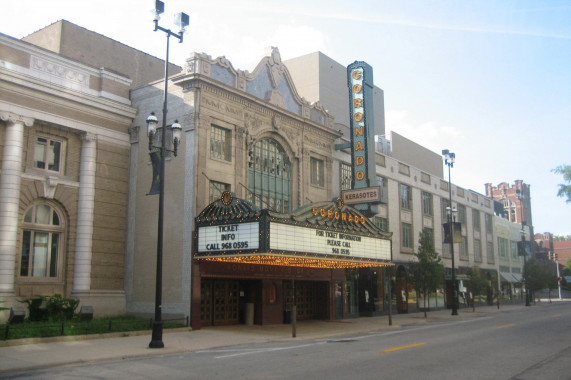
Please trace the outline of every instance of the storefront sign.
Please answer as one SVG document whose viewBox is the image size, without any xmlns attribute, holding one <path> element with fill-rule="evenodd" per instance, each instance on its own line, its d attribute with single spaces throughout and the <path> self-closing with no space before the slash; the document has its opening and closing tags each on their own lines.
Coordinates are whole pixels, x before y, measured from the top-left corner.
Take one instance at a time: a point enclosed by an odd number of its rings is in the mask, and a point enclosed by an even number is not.
<svg viewBox="0 0 571 380">
<path fill-rule="evenodd" d="M 361 189 L 347 190 L 342 191 L 342 195 L 343 201 L 346 204 L 373 203 L 377 203 L 381 201 L 381 196 L 380 187 L 375 187 L 365 188 Z"/>
<path fill-rule="evenodd" d="M 316 254 L 332 255 L 366 259 L 391 260 L 390 240 L 367 237 L 351 234 L 313 228 L 301 227 L 286 224 L 270 222 L 270 243 L 269 248 L 274 251 L 306 252 Z"/>
<path fill-rule="evenodd" d="M 206 252 L 229 251 L 259 249 L 259 222 L 253 222 L 251 223 L 242 223 L 200 227 L 198 229 L 198 252 Z"/>
</svg>

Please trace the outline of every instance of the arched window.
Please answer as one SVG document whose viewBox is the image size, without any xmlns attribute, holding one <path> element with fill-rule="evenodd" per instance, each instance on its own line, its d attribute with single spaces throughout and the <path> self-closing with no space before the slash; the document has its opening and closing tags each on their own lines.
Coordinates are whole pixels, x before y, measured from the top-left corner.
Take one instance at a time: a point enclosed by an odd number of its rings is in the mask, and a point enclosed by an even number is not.
<svg viewBox="0 0 571 380">
<path fill-rule="evenodd" d="M 63 239 L 65 224 L 60 214 L 55 208 L 48 204 L 44 203 L 40 203 L 32 206 L 26 211 L 22 225 L 23 229 L 21 257 L 20 264 L 20 276 L 31 278 L 58 278 L 61 265 L 63 246 Z"/>
<path fill-rule="evenodd" d="M 289 159 L 284 150 L 278 142 L 271 138 L 266 138 L 258 141 L 248 153 L 249 157 L 248 170 L 249 196 L 249 200 L 262 209 L 267 208 L 280 212 L 291 212 L 291 164 Z"/>
</svg>

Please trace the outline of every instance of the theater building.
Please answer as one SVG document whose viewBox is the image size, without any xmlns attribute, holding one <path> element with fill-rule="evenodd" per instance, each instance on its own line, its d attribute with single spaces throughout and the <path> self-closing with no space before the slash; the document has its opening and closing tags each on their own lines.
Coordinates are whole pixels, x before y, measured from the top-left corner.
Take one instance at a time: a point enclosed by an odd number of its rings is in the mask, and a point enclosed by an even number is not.
<svg viewBox="0 0 571 380">
<path fill-rule="evenodd" d="M 333 128 L 333 119 L 319 103 L 311 104 L 299 96 L 277 49 L 273 48 L 270 54 L 262 59 L 252 73 L 235 69 L 224 57 L 215 59 L 203 54 L 194 54 L 187 61 L 181 73 L 170 78 L 168 125 L 178 120 L 184 130 L 177 157 L 168 157 L 166 164 L 166 194 L 163 275 L 163 313 L 170 315 L 187 315 L 191 310 L 193 327 L 241 322 L 246 316 L 255 323 L 283 323 L 295 294 L 300 318 L 342 318 L 349 313 L 375 309 L 374 303 L 382 302 L 382 287 L 381 268 L 390 264 L 390 234 L 381 232 L 373 223 L 351 207 L 331 200 L 339 196 L 332 175 L 334 145 L 341 133 Z M 128 311 L 135 313 L 150 313 L 154 306 L 154 275 L 156 252 L 157 196 L 147 194 L 152 182 L 152 167 L 149 155 L 145 121 L 150 112 L 161 110 L 163 83 L 159 81 L 132 91 L 132 103 L 139 111 L 132 130 L 127 256 Z M 201 232 L 209 228 L 222 234 L 213 240 L 202 238 Z M 276 227 L 287 230 L 278 243 Z M 383 252 L 369 252 L 372 247 L 377 250 L 377 242 L 383 242 Z M 222 194 L 226 194 L 233 200 L 225 205 Z M 359 306 L 359 293 L 368 295 Z M 357 274 L 360 267 L 366 267 L 360 279 Z M 309 238 L 307 245 L 294 245 Z M 370 246 L 350 238 L 366 241 Z M 244 235 L 247 228 L 255 229 Z"/>
</svg>

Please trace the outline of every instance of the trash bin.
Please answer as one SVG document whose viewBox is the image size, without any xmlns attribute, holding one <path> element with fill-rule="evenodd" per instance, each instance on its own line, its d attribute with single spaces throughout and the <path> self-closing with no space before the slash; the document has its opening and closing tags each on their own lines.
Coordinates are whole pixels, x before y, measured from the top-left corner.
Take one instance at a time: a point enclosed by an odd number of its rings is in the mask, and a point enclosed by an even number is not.
<svg viewBox="0 0 571 380">
<path fill-rule="evenodd" d="M 250 326 L 254 324 L 254 303 L 245 303 L 245 313 L 244 320 L 245 324 Z"/>
<path fill-rule="evenodd" d="M 289 310 L 284 310 L 283 315 L 283 324 L 287 324 L 291 323 L 291 311 Z"/>
</svg>

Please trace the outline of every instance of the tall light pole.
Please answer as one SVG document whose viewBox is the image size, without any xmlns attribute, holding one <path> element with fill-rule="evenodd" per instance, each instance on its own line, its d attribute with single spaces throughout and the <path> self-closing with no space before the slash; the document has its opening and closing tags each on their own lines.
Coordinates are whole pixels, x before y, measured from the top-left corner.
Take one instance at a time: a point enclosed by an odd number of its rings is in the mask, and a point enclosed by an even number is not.
<svg viewBox="0 0 571 380">
<path fill-rule="evenodd" d="M 525 198 L 525 195 L 522 188 L 521 192 L 518 188 L 516 191 L 516 195 L 520 203 L 521 213 L 522 217 L 521 224 L 521 253 L 524 257 L 524 269 L 525 291 L 526 295 L 525 296 L 525 306 L 530 306 L 529 294 L 527 274 L 527 251 L 525 245 L 525 233 L 524 228 L 527 224 L 524 218 L 524 209 L 523 202 Z M 530 234 L 530 247 L 531 245 L 531 226 L 528 225 L 529 230 Z"/>
<path fill-rule="evenodd" d="M 527 274 L 527 253 L 525 241 L 525 234 L 524 227 L 526 224 L 526 222 L 522 220 L 521 227 L 521 243 L 520 254 L 524 256 L 524 270 L 525 292 L 525 306 L 530 306 L 529 295 L 528 283 Z M 531 228 L 530 231 L 531 233 Z"/>
<path fill-rule="evenodd" d="M 448 221 L 447 226 L 449 229 L 450 234 L 449 239 L 451 256 L 452 274 L 452 286 L 453 290 L 452 292 L 453 296 L 452 305 L 452 315 L 458 315 L 458 291 L 456 281 L 455 267 L 454 240 L 454 222 L 452 216 L 452 204 L 451 181 L 451 169 L 455 161 L 455 153 L 450 152 L 448 149 L 443 149 L 442 153 L 445 158 L 445 163 L 448 167 L 449 181 L 448 187 L 449 193 L 449 212 L 447 213 L 447 217 Z"/>
<path fill-rule="evenodd" d="M 185 28 L 189 23 L 189 17 L 184 13 L 179 13 L 175 15 L 175 23 L 179 28 L 179 33 L 174 33 L 169 29 L 162 28 L 158 24 L 161 15 L 164 11 L 164 4 L 161 0 L 156 0 L 154 14 L 154 31 L 160 30 L 166 33 L 167 38 L 164 74 L 164 93 L 163 112 L 161 138 L 161 143 L 160 147 L 153 146 L 153 141 L 157 131 L 158 120 L 153 111 L 147 119 L 149 142 L 149 148 L 152 156 L 156 148 L 160 153 L 160 166 L 158 175 L 159 187 L 159 204 L 158 225 L 157 248 L 156 283 L 155 306 L 155 318 L 152 325 L 152 339 L 148 346 L 151 348 L 163 348 L 164 344 L 162 338 L 163 331 L 162 310 L 162 266 L 163 244 L 163 227 L 164 209 L 165 163 L 167 155 L 166 137 L 167 133 L 167 106 L 168 84 L 169 46 L 169 41 L 171 36 L 176 37 L 181 43 L 183 40 L 183 35 Z M 173 152 L 176 157 L 177 149 L 180 141 L 182 126 L 176 121 L 170 127 L 172 131 L 174 151 Z"/>
</svg>

